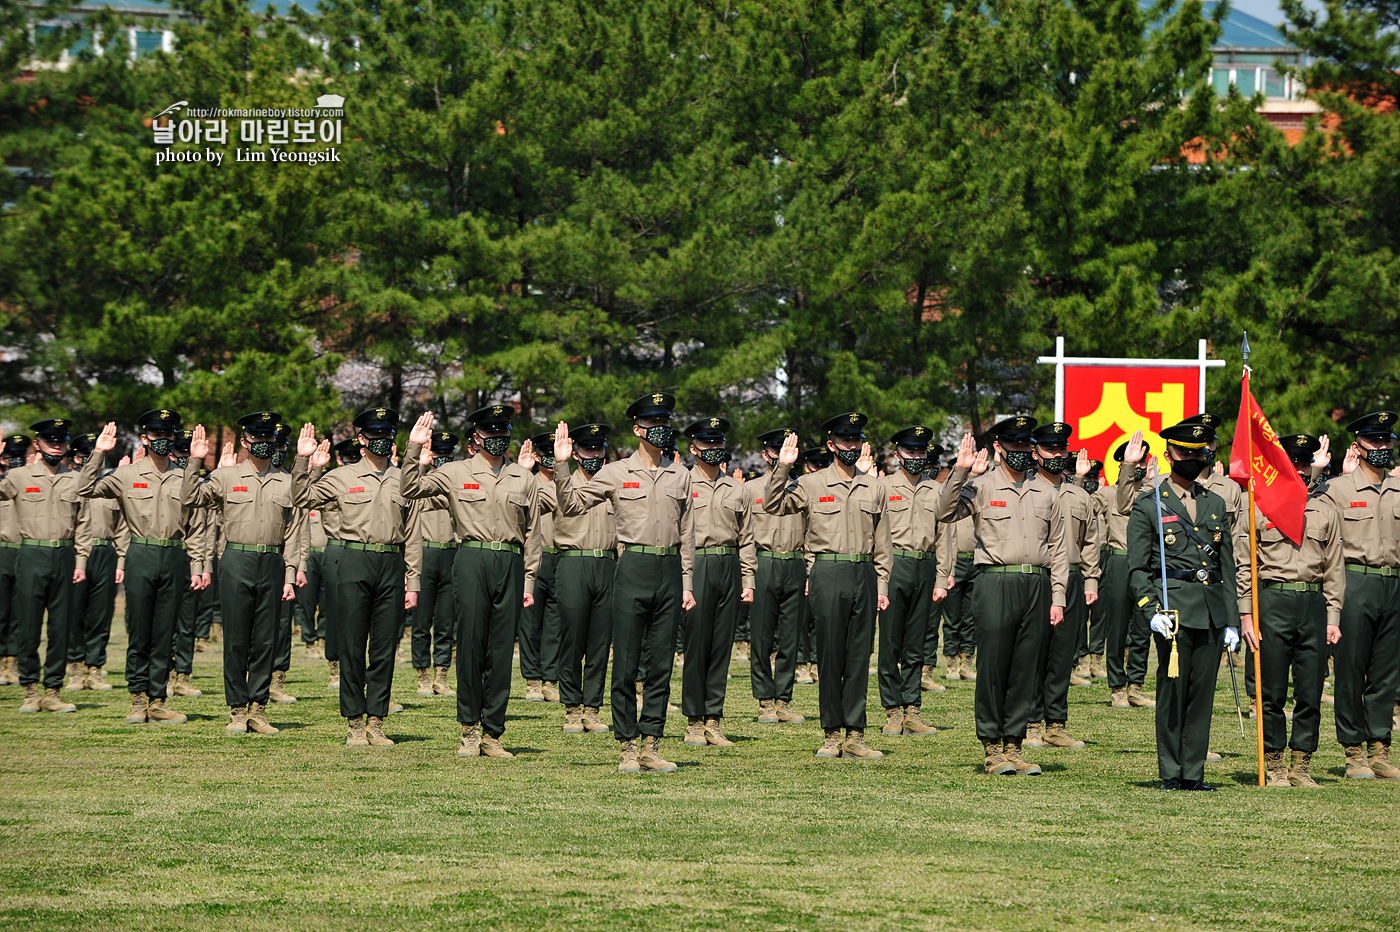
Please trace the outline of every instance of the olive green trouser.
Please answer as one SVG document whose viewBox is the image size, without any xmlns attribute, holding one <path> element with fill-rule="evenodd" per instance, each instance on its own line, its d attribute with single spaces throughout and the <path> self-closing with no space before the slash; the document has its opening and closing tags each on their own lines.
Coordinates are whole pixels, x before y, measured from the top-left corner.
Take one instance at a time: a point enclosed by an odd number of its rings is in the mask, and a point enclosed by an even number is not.
<svg viewBox="0 0 1400 932">
<path fill-rule="evenodd" d="M 209 586 L 198 592 L 196 600 L 196 639 L 206 639 L 210 637 L 212 624 L 216 623 L 223 624 L 219 598 L 219 573 L 220 557 L 214 554 L 208 566 L 211 579 Z"/>
<path fill-rule="evenodd" d="M 320 552 L 314 551 L 308 554 L 305 573 L 306 585 L 296 589 L 295 614 L 296 623 L 300 626 L 302 640 L 308 646 L 314 644 L 324 635 L 321 629 L 323 622 L 316 612 L 321 599 L 321 579 L 325 555 L 323 548 Z"/>
<path fill-rule="evenodd" d="M 975 592 L 975 613 L 977 653 L 974 716 L 978 739 L 995 741 L 1024 737 L 1032 715 L 1036 686 L 1043 676 L 1050 623 L 1051 587 L 1048 575 L 981 571 L 978 575 Z"/>
<path fill-rule="evenodd" d="M 751 642 L 750 663 L 752 692 L 755 699 L 792 701 L 800 644 L 806 633 L 806 566 L 800 553 L 794 560 L 773 558 L 758 551 L 754 599 L 750 610 Z M 776 650 L 776 658 L 770 661 L 770 657 Z"/>
<path fill-rule="evenodd" d="M 339 541 L 330 541 L 323 555 L 320 602 L 320 615 L 322 619 L 322 633 L 326 643 L 326 659 L 330 662 L 338 662 L 340 658 L 339 625 L 336 602 L 336 590 L 340 557 L 345 548 Z"/>
<path fill-rule="evenodd" d="M 1102 574 L 1096 608 L 1101 607 L 1104 613 L 1105 651 L 1109 685 L 1111 689 L 1121 689 L 1130 684 L 1142 685 L 1146 678 L 1151 633 L 1147 618 L 1132 605 L 1129 587 L 1127 557 L 1102 550 Z"/>
<path fill-rule="evenodd" d="M 1070 679 L 1077 660 L 1076 648 L 1087 625 L 1087 606 L 1084 601 L 1084 578 L 1080 570 L 1071 570 L 1067 581 L 1064 616 L 1060 625 L 1049 628 L 1046 661 L 1043 675 L 1038 683 L 1030 721 L 1067 722 Z"/>
<path fill-rule="evenodd" d="M 877 574 L 872 562 L 817 561 L 811 566 L 808 606 L 813 619 L 816 658 L 819 668 L 819 707 L 822 729 L 865 729 L 870 655 L 872 650 L 878 594 Z"/>
<path fill-rule="evenodd" d="M 1312 754 L 1318 748 L 1323 684 L 1327 674 L 1326 651 L 1326 599 L 1320 591 L 1300 591 L 1263 588 L 1259 593 L 1260 664 L 1264 685 L 1262 700 L 1265 751 L 1282 751 L 1286 746 Z M 1292 740 L 1288 741 L 1288 723 L 1285 711 L 1291 681 L 1295 702 Z M 1252 675 L 1254 665 L 1250 660 L 1245 669 Z"/>
<path fill-rule="evenodd" d="M 1334 647 L 1334 712 L 1338 742 L 1344 746 L 1360 745 L 1368 741 L 1378 741 L 1390 745 L 1392 713 L 1400 680 L 1400 578 L 1357 573 L 1349 568 L 1346 572 L 1346 592 L 1340 621 L 1341 639 Z"/>
<path fill-rule="evenodd" d="M 225 702 L 231 707 L 245 706 L 251 703 L 267 703 L 270 686 L 286 564 L 281 553 L 262 553 L 227 549 L 221 561 L 220 592 L 224 633 L 224 670 Z"/>
<path fill-rule="evenodd" d="M 697 604 L 686 614 L 685 641 L 685 663 L 682 673 L 681 710 L 688 717 L 723 717 L 730 659 L 732 654 L 741 583 L 739 558 L 736 554 L 696 554 L 693 581 L 693 595 Z"/>
<path fill-rule="evenodd" d="M 1180 627 L 1176 638 L 1179 661 L 1179 677 L 1168 678 L 1171 641 L 1153 633 L 1158 659 L 1156 695 L 1156 730 L 1160 779 L 1203 781 L 1216 683 L 1223 643 L 1223 628 L 1205 629 Z"/>
<path fill-rule="evenodd" d="M 367 715 L 382 718 L 388 714 L 396 647 L 404 627 L 404 556 L 401 551 L 379 552 L 345 548 L 340 555 L 336 581 L 337 623 L 340 641 L 340 715 L 346 719 Z"/>
<path fill-rule="evenodd" d="M 457 716 L 460 724 L 479 724 L 486 735 L 498 738 L 504 733 L 511 683 L 514 648 L 524 595 L 524 568 L 522 555 L 511 550 L 488 550 L 462 546 L 456 552 L 453 567 L 453 585 L 457 619 Z"/>
<path fill-rule="evenodd" d="M 27 545 L 22 547 L 17 563 L 13 610 L 18 628 L 16 657 L 21 684 L 26 686 L 41 681 L 45 690 L 62 688 L 66 668 L 74 586 L 73 581 L 75 550 L 72 546 L 54 548 Z M 47 645 L 42 669 L 40 664 L 38 650 L 47 610 Z"/>
<path fill-rule="evenodd" d="M 184 547 L 143 544 L 133 541 L 127 551 L 123 586 L 125 591 L 128 644 L 125 674 L 130 694 L 145 693 L 152 699 L 165 698 L 176 624 L 182 599 L 190 584 L 189 559 Z"/>
<path fill-rule="evenodd" d="M 117 587 L 115 579 L 117 556 L 114 545 L 110 544 L 92 546 L 86 568 L 87 578 L 74 586 L 73 623 L 69 638 L 68 661 L 101 668 L 106 665 Z"/>
<path fill-rule="evenodd" d="M 910 705 L 921 706 L 921 679 L 927 641 L 929 620 L 934 607 L 931 597 L 936 575 L 935 559 L 917 559 L 894 554 L 891 576 L 888 586 L 889 607 L 879 615 L 877 679 L 881 706 L 886 709 Z"/>
<path fill-rule="evenodd" d="M 561 702 L 565 705 L 581 705 L 593 708 L 602 708 L 607 682 L 606 676 L 612 637 L 612 605 L 616 560 L 608 556 L 561 556 L 555 571 L 555 577 L 561 630 L 559 684 Z"/>
<path fill-rule="evenodd" d="M 277 646 L 274 661 L 274 671 L 286 673 L 290 670 L 293 621 L 294 623 L 296 602 L 295 598 L 291 600 L 279 603 L 277 626 Z"/>
<path fill-rule="evenodd" d="M 541 553 L 541 564 L 534 583 L 534 604 L 522 612 L 518 636 L 520 651 L 520 671 L 523 678 L 557 682 L 560 650 L 560 620 L 555 587 L 555 576 L 558 553 Z"/>
<path fill-rule="evenodd" d="M 411 654 L 413 667 L 420 670 L 433 666 L 450 667 L 456 632 L 456 620 L 452 581 L 452 569 L 456 554 L 455 549 L 425 547 L 422 551 L 423 562 L 418 603 L 412 614 Z"/>
<path fill-rule="evenodd" d="M 636 740 L 640 735 L 661 737 L 664 733 L 669 698 L 676 628 L 682 613 L 682 580 L 680 556 L 624 551 L 618 559 L 613 588 L 613 665 L 611 693 L 612 725 L 618 741 Z M 635 685 L 643 682 L 643 709 L 637 711 Z"/>
<path fill-rule="evenodd" d="M 751 641 L 751 603 L 740 602 L 737 608 L 734 638 L 735 643 Z"/>
<path fill-rule="evenodd" d="M 0 548 L 0 656 L 15 656 L 18 651 L 18 632 L 17 617 L 13 610 L 13 601 L 16 577 L 16 568 L 20 551 L 18 547 L 6 546 Z"/>
<path fill-rule="evenodd" d="M 925 663 L 933 663 L 938 653 L 940 617 L 943 633 L 943 652 L 946 658 L 961 654 L 974 655 L 976 646 L 972 596 L 975 590 L 976 566 L 972 558 L 958 556 L 954 572 L 954 584 L 943 601 L 934 604 L 931 611 L 928 634 L 925 644 Z M 946 585 L 946 580 L 935 580 L 935 588 Z"/>
</svg>

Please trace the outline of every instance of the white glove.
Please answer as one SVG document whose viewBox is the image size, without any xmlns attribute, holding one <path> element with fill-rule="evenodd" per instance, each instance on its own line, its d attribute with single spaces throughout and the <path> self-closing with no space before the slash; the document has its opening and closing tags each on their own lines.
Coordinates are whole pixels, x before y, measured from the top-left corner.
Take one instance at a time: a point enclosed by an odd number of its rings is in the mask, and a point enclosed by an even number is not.
<svg viewBox="0 0 1400 932">
<path fill-rule="evenodd" d="M 1230 652 L 1234 652 L 1240 641 L 1240 637 L 1238 629 L 1234 627 L 1227 627 L 1224 632 L 1224 641 L 1225 649 Z"/>
<path fill-rule="evenodd" d="M 1152 630 L 1164 638 L 1171 638 L 1172 622 L 1170 616 L 1160 612 L 1153 615 L 1150 621 L 1150 626 Z"/>
</svg>

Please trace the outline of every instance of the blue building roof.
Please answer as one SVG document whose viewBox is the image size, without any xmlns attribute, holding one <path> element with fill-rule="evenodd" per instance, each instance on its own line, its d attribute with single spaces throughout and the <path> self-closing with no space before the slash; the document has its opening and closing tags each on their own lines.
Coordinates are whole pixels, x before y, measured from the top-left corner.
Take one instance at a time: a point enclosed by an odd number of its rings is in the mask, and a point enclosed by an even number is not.
<svg viewBox="0 0 1400 932">
<path fill-rule="evenodd" d="M 1285 49 L 1290 47 L 1280 34 L 1278 27 L 1265 21 L 1235 9 L 1231 9 L 1222 24 L 1222 34 L 1217 46 L 1254 48 Z M 1204 4 L 1206 15 L 1213 15 L 1218 5 L 1217 0 L 1208 0 Z"/>
</svg>

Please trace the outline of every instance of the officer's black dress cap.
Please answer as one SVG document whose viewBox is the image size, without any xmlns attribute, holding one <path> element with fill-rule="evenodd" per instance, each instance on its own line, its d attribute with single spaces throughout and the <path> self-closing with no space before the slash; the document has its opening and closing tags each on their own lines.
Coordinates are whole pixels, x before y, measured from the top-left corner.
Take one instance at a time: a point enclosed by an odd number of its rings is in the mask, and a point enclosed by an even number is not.
<svg viewBox="0 0 1400 932">
<path fill-rule="evenodd" d="M 607 446 L 607 434 L 612 429 L 609 425 L 601 423 L 589 423 L 572 428 L 569 433 L 569 437 L 574 444 L 592 449 Z"/>
<path fill-rule="evenodd" d="M 758 435 L 757 440 L 763 445 L 777 448 L 783 445 L 787 437 L 797 432 L 789 428 L 785 427 L 767 431 Z"/>
<path fill-rule="evenodd" d="M 628 408 L 626 412 L 627 416 L 634 419 L 663 417 L 669 418 L 675 406 L 675 396 L 669 392 L 659 391 L 646 394 L 635 400 Z"/>
<path fill-rule="evenodd" d="M 1321 447 L 1320 439 L 1306 434 L 1299 433 L 1278 437 L 1280 444 L 1295 465 L 1303 465 L 1311 462 L 1313 456 Z"/>
<path fill-rule="evenodd" d="M 399 414 L 395 409 L 385 407 L 375 407 L 361 412 L 353 419 L 353 426 L 361 431 L 396 431 L 398 426 Z"/>
<path fill-rule="evenodd" d="M 698 420 L 686 427 L 684 433 L 693 440 L 724 442 L 731 423 L 723 417 L 711 417 Z"/>
<path fill-rule="evenodd" d="M 430 439 L 430 449 L 432 453 L 441 454 L 450 454 L 454 452 L 460 439 L 450 431 L 434 430 Z"/>
<path fill-rule="evenodd" d="M 516 413 L 515 407 L 508 404 L 494 404 L 480 408 L 468 415 L 468 420 L 476 429 L 487 430 L 504 430 L 508 431 L 512 429 L 511 420 Z"/>
<path fill-rule="evenodd" d="M 51 442 L 59 443 L 68 441 L 73 423 L 70 419 L 62 418 L 50 418 L 31 424 L 30 428 L 40 437 Z"/>
<path fill-rule="evenodd" d="M 137 420 L 137 427 L 139 431 L 154 430 L 178 430 L 181 425 L 181 417 L 179 413 L 170 409 L 152 409 L 143 413 Z"/>
<path fill-rule="evenodd" d="M 865 439 L 864 428 L 868 420 L 867 416 L 858 412 L 847 412 L 828 419 L 821 426 L 821 430 L 832 436 L 848 439 Z"/>
<path fill-rule="evenodd" d="M 1183 422 L 1163 429 L 1158 433 L 1171 445 L 1186 449 L 1203 449 L 1216 438 L 1214 428 L 1204 424 Z"/>
<path fill-rule="evenodd" d="M 1038 426 L 1031 432 L 1034 443 L 1044 446 L 1068 446 L 1073 432 L 1072 426 L 1064 422 L 1052 422 Z"/>
<path fill-rule="evenodd" d="M 925 425 L 910 425 L 896 432 L 890 438 L 892 443 L 908 447 L 913 449 L 928 450 L 933 439 L 933 431 Z"/>
<path fill-rule="evenodd" d="M 245 432 L 251 436 L 271 438 L 275 435 L 277 426 L 281 421 L 281 414 L 275 411 L 256 411 L 245 415 L 238 419 L 238 425 L 243 428 Z"/>
<path fill-rule="evenodd" d="M 1010 417 L 996 423 L 987 434 L 996 441 L 1016 443 L 1028 443 L 1032 441 L 1033 432 L 1038 422 L 1034 417 L 1021 415 Z"/>
<path fill-rule="evenodd" d="M 1381 439 L 1392 439 L 1396 437 L 1395 430 L 1398 418 L 1396 412 L 1390 411 L 1378 411 L 1366 415 L 1353 421 L 1346 426 L 1348 431 L 1358 435 Z"/>
</svg>

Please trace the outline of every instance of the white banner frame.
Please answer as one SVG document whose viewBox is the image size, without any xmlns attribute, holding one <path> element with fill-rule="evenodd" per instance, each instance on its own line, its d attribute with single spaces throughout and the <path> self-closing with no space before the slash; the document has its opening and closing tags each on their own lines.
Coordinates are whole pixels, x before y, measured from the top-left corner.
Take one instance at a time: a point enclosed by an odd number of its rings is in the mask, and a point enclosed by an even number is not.
<svg viewBox="0 0 1400 932">
<path fill-rule="evenodd" d="M 1206 381 L 1206 369 L 1227 366 L 1227 360 L 1207 359 L 1207 340 L 1199 339 L 1197 359 L 1156 359 L 1089 357 L 1065 357 L 1064 352 L 1064 336 L 1056 336 L 1056 356 L 1039 356 L 1036 361 L 1041 364 L 1054 364 L 1056 370 L 1055 420 L 1061 423 L 1064 419 L 1064 369 L 1066 365 L 1108 367 L 1157 368 L 1172 367 L 1176 368 L 1199 367 L 1198 399 L 1201 413 L 1205 413 Z"/>
</svg>

